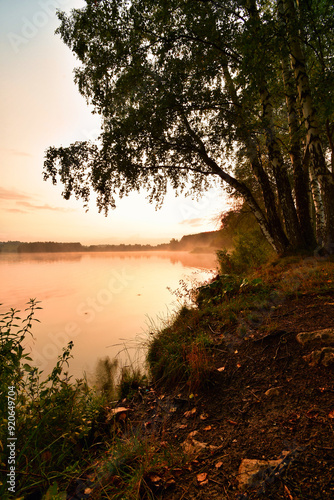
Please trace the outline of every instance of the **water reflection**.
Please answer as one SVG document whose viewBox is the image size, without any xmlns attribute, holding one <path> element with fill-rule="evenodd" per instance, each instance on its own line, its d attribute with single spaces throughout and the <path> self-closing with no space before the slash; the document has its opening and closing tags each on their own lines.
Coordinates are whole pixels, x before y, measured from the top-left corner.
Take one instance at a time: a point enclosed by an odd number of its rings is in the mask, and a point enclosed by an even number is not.
<svg viewBox="0 0 334 500">
<path fill-rule="evenodd" d="M 14 264 L 20 262 L 43 262 L 48 263 L 64 261 L 80 261 L 84 259 L 118 259 L 123 261 L 128 260 L 138 260 L 155 258 L 168 260 L 172 263 L 180 263 L 186 267 L 194 267 L 208 269 L 216 268 L 216 257 L 214 252 L 202 253 L 179 252 L 165 251 L 138 251 L 136 252 L 70 252 L 48 253 L 0 253 L 0 264 Z"/>
<path fill-rule="evenodd" d="M 160 317 L 167 317 L 175 307 L 175 299 L 166 287 L 174 290 L 179 287 L 179 281 L 199 270 L 204 271 L 204 275 L 196 274 L 196 278 L 202 280 L 206 274 L 205 270 L 214 269 L 216 265 L 214 254 L 191 254 L 184 252 L 126 252 L 108 253 L 99 253 L 19 254 L 0 254 L 1 279 L 0 284 L 0 302 L 4 311 L 12 307 L 22 309 L 31 297 L 35 297 L 42 302 L 43 310 L 38 312 L 37 318 L 42 322 L 34 325 L 33 331 L 36 341 L 27 340 L 36 364 L 47 372 L 51 370 L 62 349 L 70 340 L 74 340 L 73 359 L 71 363 L 71 371 L 76 377 L 80 377 L 83 371 L 91 372 L 98 358 L 104 358 L 107 354 L 111 359 L 130 342 L 143 341 L 151 317 L 155 322 Z M 122 358 L 127 359 L 128 353 L 125 349 Z"/>
</svg>

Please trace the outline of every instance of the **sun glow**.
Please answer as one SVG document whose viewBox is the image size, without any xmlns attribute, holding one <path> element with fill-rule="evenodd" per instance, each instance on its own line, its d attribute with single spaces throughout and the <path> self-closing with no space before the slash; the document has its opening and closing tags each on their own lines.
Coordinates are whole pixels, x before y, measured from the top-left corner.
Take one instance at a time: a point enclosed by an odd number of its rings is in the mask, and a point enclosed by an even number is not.
<svg viewBox="0 0 334 500">
<path fill-rule="evenodd" d="M 197 202 L 181 196 L 177 198 L 173 191 L 169 191 L 162 209 L 158 211 L 148 201 L 144 189 L 140 194 L 134 193 L 127 198 L 118 201 L 116 210 L 111 210 L 107 218 L 97 210 L 94 199 L 90 202 L 87 214 L 80 201 L 73 199 L 66 201 L 61 197 L 62 187 L 43 181 L 42 173 L 45 150 L 50 146 L 66 146 L 78 140 L 95 140 L 100 130 L 100 118 L 93 114 L 73 82 L 73 70 L 77 62 L 68 49 L 54 32 L 59 23 L 55 13 L 55 7 L 67 11 L 85 5 L 79 0 L 36 1 L 14 0 L 0 3 L 0 19 L 2 36 L 1 55 L 4 67 L 1 83 L 1 95 L 7 97 L 0 102 L 0 110 L 2 118 L 0 140 L 1 172 L 0 206 L 1 222 L 0 241 L 16 240 L 25 241 L 79 241 L 84 244 L 97 243 L 155 243 L 168 241 L 186 234 L 217 229 L 215 216 L 224 209 L 226 202 L 220 187 L 204 194 L 203 198 Z"/>
</svg>

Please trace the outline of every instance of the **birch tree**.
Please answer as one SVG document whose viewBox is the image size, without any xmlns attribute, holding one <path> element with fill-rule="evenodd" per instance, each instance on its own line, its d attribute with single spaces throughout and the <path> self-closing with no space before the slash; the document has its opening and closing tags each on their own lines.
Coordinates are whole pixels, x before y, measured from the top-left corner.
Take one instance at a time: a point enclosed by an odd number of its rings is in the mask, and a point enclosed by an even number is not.
<svg viewBox="0 0 334 500">
<path fill-rule="evenodd" d="M 168 186 L 178 192 L 185 191 L 194 196 L 203 193 L 215 178 L 234 196 L 244 199 L 254 214 L 264 235 L 278 253 L 315 248 L 315 222 L 311 216 L 314 203 L 309 196 L 309 169 L 305 158 L 309 155 L 315 177 L 320 184 L 325 216 L 325 246 L 328 252 L 333 252 L 334 206 L 333 177 L 328 167 L 326 155 L 334 141 L 331 116 L 324 111 L 317 116 L 312 79 L 309 75 L 306 55 L 317 56 L 313 39 L 324 38 L 316 23 L 297 11 L 292 0 L 272 0 L 255 2 L 251 0 L 131 0 L 87 0 L 84 8 L 75 10 L 68 16 L 59 12 L 60 23 L 58 33 L 77 57 L 80 64 L 75 73 L 75 80 L 81 93 L 101 116 L 102 132 L 98 143 L 78 142 L 66 147 L 50 147 L 46 153 L 44 176 L 63 183 L 65 199 L 75 195 L 87 204 L 92 190 L 97 194 L 98 208 L 106 212 L 115 206 L 116 199 L 144 186 L 149 194 L 149 201 L 161 205 Z M 329 14 L 323 6 L 326 0 L 321 1 L 321 17 L 329 23 Z M 305 22 L 305 36 L 299 27 Z M 333 96 L 330 89 L 328 98 L 331 103 Z M 310 44 L 304 54 L 305 41 Z M 333 62 L 328 51 L 326 60 Z M 292 24 L 295 16 L 298 29 Z"/>
</svg>

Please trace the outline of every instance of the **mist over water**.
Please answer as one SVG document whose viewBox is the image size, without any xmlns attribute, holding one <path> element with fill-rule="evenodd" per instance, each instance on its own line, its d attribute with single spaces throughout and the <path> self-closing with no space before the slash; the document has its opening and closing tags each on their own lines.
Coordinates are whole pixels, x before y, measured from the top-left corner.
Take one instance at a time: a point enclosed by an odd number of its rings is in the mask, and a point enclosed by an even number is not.
<svg viewBox="0 0 334 500">
<path fill-rule="evenodd" d="M 135 346 L 145 341 L 152 327 L 152 323 L 159 324 L 159 318 L 166 318 L 177 308 L 176 299 L 167 288 L 174 290 L 180 287 L 179 280 L 191 277 L 201 282 L 212 275 L 207 271 L 216 269 L 216 258 L 214 254 L 194 254 L 183 252 L 113 252 L 107 253 L 4 254 L 0 254 L 0 268 L 1 272 L 0 293 L 1 313 L 13 308 L 21 309 L 21 317 L 25 316 L 24 309 L 30 298 L 36 298 L 43 309 L 35 313 L 40 322 L 33 325 L 33 333 L 35 340 L 27 337 L 27 346 L 31 351 L 35 365 L 47 373 L 52 369 L 62 349 L 72 339 L 74 344 L 69 372 L 79 379 L 84 373 L 93 373 L 98 358 L 108 356 L 113 359 L 121 350 L 120 361 L 126 364 L 129 355 L 133 360 L 137 355 Z"/>
</svg>

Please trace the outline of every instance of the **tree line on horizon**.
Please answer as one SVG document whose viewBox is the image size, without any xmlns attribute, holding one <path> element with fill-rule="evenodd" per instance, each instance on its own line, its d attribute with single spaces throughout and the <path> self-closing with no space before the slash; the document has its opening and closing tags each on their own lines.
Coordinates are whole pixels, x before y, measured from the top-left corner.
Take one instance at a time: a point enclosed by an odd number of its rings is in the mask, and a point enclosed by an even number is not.
<svg viewBox="0 0 334 500">
<path fill-rule="evenodd" d="M 184 236 L 179 240 L 172 238 L 169 243 L 162 243 L 157 245 L 145 244 L 109 244 L 83 245 L 78 242 L 69 243 L 55 242 L 22 242 L 18 241 L 0 242 L 0 253 L 45 253 L 68 252 L 80 252 L 109 251 L 113 252 L 161 250 L 174 251 L 189 251 L 197 248 L 198 250 L 209 249 L 218 249 L 232 246 L 232 238 L 227 229 L 222 229 L 217 231 L 212 231 Z"/>
</svg>

